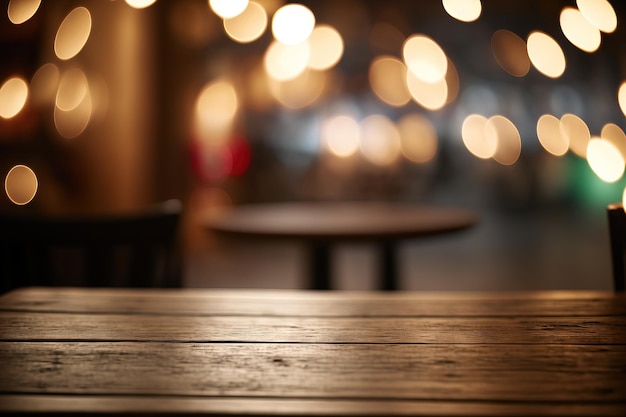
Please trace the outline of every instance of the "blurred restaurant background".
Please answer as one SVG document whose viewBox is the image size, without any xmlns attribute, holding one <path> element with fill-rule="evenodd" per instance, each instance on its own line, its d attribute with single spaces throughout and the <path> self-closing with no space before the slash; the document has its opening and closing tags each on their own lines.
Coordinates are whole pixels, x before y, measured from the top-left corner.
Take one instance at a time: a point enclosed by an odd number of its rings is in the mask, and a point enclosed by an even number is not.
<svg viewBox="0 0 626 417">
<path fill-rule="evenodd" d="M 422 0 L 317 0 L 294 2 L 275 0 L 183 0 L 171 1 L 109 0 L 1 1 L 0 27 L 0 170 L 5 185 L 0 210 L 11 212 L 77 213 L 134 210 L 167 198 L 180 198 L 186 206 L 182 232 L 187 287 L 302 287 L 302 248 L 290 243 L 231 242 L 212 235 L 204 225 L 205 220 L 236 205 L 284 201 L 394 201 L 473 208 L 481 215 L 480 225 L 462 234 L 404 243 L 401 249 L 403 289 L 610 289 L 612 278 L 605 206 L 623 199 L 626 150 L 626 2 L 619 0 Z M 375 257 L 371 247 L 352 243 L 336 251 L 341 289 L 371 289 Z"/>
</svg>

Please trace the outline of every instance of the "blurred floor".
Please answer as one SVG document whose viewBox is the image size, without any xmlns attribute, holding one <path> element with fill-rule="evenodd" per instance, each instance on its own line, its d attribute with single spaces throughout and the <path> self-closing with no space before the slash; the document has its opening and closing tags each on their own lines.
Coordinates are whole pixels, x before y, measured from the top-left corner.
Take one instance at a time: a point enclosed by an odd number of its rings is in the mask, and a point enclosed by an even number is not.
<svg viewBox="0 0 626 417">
<path fill-rule="evenodd" d="M 399 247 L 401 288 L 409 290 L 519 290 L 542 289 L 585 289 L 610 290 L 612 285 L 608 232 L 603 216 L 579 217 L 565 213 L 515 214 L 483 213 L 481 223 L 474 229 L 453 234 L 403 242 Z M 220 239 L 203 229 L 197 218 L 189 224 L 194 230 L 194 243 L 187 252 L 185 285 L 190 287 L 243 288 L 302 288 L 306 287 L 305 252 L 303 246 L 295 242 L 259 241 Z M 364 290 L 376 288 L 376 270 L 377 254 L 374 246 L 366 244 L 344 244 L 336 247 L 334 252 L 336 284 L 337 289 Z"/>
</svg>

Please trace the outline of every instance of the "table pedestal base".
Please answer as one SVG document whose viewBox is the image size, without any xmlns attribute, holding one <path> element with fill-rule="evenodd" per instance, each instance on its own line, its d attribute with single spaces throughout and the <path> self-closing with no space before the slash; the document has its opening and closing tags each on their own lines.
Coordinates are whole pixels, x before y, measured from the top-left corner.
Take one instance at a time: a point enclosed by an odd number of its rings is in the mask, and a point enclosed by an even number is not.
<svg viewBox="0 0 626 417">
<path fill-rule="evenodd" d="M 321 243 L 315 243 L 310 245 L 309 252 L 309 266 L 307 271 L 310 275 L 309 281 L 310 289 L 319 290 L 328 290 L 332 289 L 331 280 L 332 267 L 331 264 L 331 247 L 329 244 Z"/>
<path fill-rule="evenodd" d="M 309 245 L 308 250 L 308 266 L 307 271 L 309 275 L 309 289 L 318 290 L 329 290 L 333 289 L 332 274 L 332 245 L 328 243 L 318 242 Z M 380 290 L 389 291 L 394 291 L 398 289 L 396 249 L 396 243 L 389 241 L 379 243 L 379 274 L 380 280 L 378 284 Z"/>
<path fill-rule="evenodd" d="M 396 245 L 392 242 L 388 241 L 380 243 L 379 248 L 380 248 L 379 253 L 380 253 L 379 264 L 380 271 L 379 275 L 380 279 L 380 290 L 394 291 L 398 289 L 398 277 L 396 253 Z"/>
</svg>

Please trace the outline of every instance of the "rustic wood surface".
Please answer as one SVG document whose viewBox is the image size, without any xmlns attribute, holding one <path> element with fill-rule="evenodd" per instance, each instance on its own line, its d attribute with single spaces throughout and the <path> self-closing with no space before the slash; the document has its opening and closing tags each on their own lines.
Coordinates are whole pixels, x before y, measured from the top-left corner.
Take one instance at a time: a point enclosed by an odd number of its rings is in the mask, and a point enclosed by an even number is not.
<svg viewBox="0 0 626 417">
<path fill-rule="evenodd" d="M 408 317 L 362 318 L 329 317 L 195 316 L 135 315 L 129 319 L 128 315 L 119 314 L 49 313 L 27 314 L 20 312 L 0 312 L 0 334 L 3 341 L 31 340 L 150 341 L 204 342 L 291 343 L 345 343 L 440 344 L 444 339 L 446 343 L 472 344 L 497 343 L 536 344 L 541 343 L 603 345 L 626 344 L 626 322 L 618 317 L 476 317 L 431 317 L 412 318 Z"/>
<path fill-rule="evenodd" d="M 626 304 L 621 297 L 607 296 L 606 292 L 583 291 L 494 292 L 395 292 L 383 295 L 375 292 L 263 290 L 184 289 L 180 290 L 148 289 L 134 290 L 109 288 L 91 292 L 85 297 L 85 289 L 59 288 L 29 288 L 4 295 L 0 304 L 0 311 L 81 312 L 98 313 L 142 314 L 243 316 L 378 317 L 427 317 L 486 316 L 490 317 L 507 316 L 552 316 L 567 317 L 590 316 L 626 316 Z"/>
<path fill-rule="evenodd" d="M 0 413 L 79 413 L 201 415 L 461 415 L 510 416 L 547 415 L 626 415 L 626 295 L 600 292 L 428 293 L 329 292 L 250 290 L 156 290 L 31 288 L 18 290 L 0 297 Z"/>
</svg>

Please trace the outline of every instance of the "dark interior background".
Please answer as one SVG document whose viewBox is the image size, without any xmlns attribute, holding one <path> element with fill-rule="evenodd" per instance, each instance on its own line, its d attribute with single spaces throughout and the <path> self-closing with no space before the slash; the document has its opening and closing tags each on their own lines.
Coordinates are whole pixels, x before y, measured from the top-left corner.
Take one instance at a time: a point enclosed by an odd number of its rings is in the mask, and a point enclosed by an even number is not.
<svg viewBox="0 0 626 417">
<path fill-rule="evenodd" d="M 284 242 L 264 245 L 220 240 L 206 231 L 201 222 L 208 216 L 237 204 L 303 200 L 388 200 L 464 206 L 479 210 L 483 222 L 475 229 L 456 236 L 406 243 L 401 253 L 405 289 L 450 289 L 611 288 L 611 273 L 605 205 L 620 200 L 626 181 L 606 184 L 595 176 L 586 161 L 570 153 L 560 158 L 542 150 L 535 133 L 536 120 L 543 114 L 574 113 L 584 119 L 595 136 L 609 122 L 626 129 L 626 119 L 616 103 L 617 88 L 626 78 L 625 2 L 611 1 L 618 15 L 618 28 L 613 34 L 603 34 L 600 50 L 590 54 L 571 45 L 560 31 L 558 17 L 563 6 L 575 6 L 575 0 L 483 0 L 483 13 L 477 22 L 461 23 L 448 16 L 439 1 L 378 0 L 302 1 L 316 14 L 317 22 L 333 24 L 344 38 L 345 48 L 341 61 L 333 70 L 333 84 L 316 103 L 304 109 L 288 110 L 277 104 L 264 108 L 241 105 L 234 134 L 250 148 L 250 162 L 245 172 L 236 176 L 207 176 L 198 165 L 195 145 L 189 128 L 195 98 L 204 84 L 227 74 L 243 92 L 272 37 L 269 31 L 252 44 L 238 44 L 228 38 L 205 0 L 158 1 L 147 9 L 134 10 L 120 0 L 44 1 L 35 16 L 23 25 L 13 25 L 3 12 L 0 21 L 0 81 L 19 73 L 28 81 L 44 63 L 55 62 L 61 69 L 80 66 L 100 90 L 100 103 L 82 135 L 67 141 L 54 130 L 52 108 L 29 102 L 17 118 L 0 120 L 0 171 L 4 176 L 15 163 L 30 165 L 39 177 L 39 192 L 29 205 L 17 207 L 5 197 L 0 199 L 0 209 L 10 211 L 76 212 L 131 210 L 166 198 L 181 198 L 186 207 L 183 235 L 187 264 L 187 286 L 301 287 L 301 248 Z M 323 113 L 339 103 L 349 103 L 364 114 L 381 113 L 394 120 L 412 111 L 426 116 L 437 129 L 439 149 L 435 159 L 423 165 L 402 160 L 392 166 L 379 167 L 363 162 L 326 161 L 315 146 L 315 127 Z M 460 85 L 458 100 L 438 111 L 427 111 L 413 102 L 401 108 L 392 108 L 374 97 L 367 80 L 369 62 L 380 54 L 401 55 L 398 42 L 372 42 L 371 31 L 380 21 L 392 24 L 405 36 L 421 32 L 438 41 L 458 69 Z M 527 77 L 515 78 L 501 69 L 491 53 L 490 38 L 497 29 L 507 29 L 523 37 L 536 28 L 550 34 L 560 43 L 568 60 L 564 76 L 552 80 L 531 69 Z M 480 93 L 496 99 L 497 111 L 514 120 L 523 138 L 520 160 L 511 167 L 473 157 L 462 144 L 459 121 L 469 112 L 481 113 Z M 66 14 L 76 6 L 86 6 L 92 14 L 92 33 L 82 53 L 66 63 L 55 58 L 51 47 L 56 29 Z M 366 245 L 345 245 L 337 253 L 342 288 L 370 288 L 375 252 Z M 0 11 L 7 11 L 8 0 L 1 0 Z"/>
</svg>

